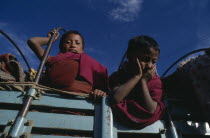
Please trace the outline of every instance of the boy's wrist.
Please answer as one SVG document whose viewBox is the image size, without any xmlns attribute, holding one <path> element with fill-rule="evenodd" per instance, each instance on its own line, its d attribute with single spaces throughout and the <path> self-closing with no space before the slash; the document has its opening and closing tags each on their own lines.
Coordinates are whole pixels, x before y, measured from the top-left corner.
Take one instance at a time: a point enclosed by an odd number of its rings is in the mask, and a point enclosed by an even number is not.
<svg viewBox="0 0 210 138">
<path fill-rule="evenodd" d="M 142 83 L 147 83 L 147 80 L 145 78 L 141 78 L 140 81 Z"/>
<path fill-rule="evenodd" d="M 141 76 L 139 75 L 135 75 L 134 78 L 137 82 L 141 80 Z"/>
</svg>

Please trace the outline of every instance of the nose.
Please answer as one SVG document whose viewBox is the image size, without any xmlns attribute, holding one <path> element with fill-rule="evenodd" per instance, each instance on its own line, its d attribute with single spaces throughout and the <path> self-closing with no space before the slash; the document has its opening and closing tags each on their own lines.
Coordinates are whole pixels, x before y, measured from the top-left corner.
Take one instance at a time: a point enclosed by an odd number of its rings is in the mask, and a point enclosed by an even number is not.
<svg viewBox="0 0 210 138">
<path fill-rule="evenodd" d="M 148 62 L 147 61 L 146 66 L 148 69 L 152 69 L 153 67 L 153 63 L 152 62 Z"/>
<path fill-rule="evenodd" d="M 72 42 L 70 45 L 70 48 L 75 48 L 75 46 L 76 48 L 75 43 Z"/>
</svg>

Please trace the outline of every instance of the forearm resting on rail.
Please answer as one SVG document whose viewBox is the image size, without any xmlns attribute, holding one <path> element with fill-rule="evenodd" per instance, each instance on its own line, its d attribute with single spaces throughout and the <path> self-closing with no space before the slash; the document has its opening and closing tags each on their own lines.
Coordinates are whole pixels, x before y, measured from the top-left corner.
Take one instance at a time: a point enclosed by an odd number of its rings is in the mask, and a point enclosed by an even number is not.
<svg viewBox="0 0 210 138">
<path fill-rule="evenodd" d="M 113 90 L 114 93 L 113 98 L 113 99 L 115 103 L 119 103 L 129 94 L 139 81 L 140 80 L 140 76 L 136 76 L 138 75 L 135 76 L 125 83 L 123 85 L 115 87 Z"/>
<path fill-rule="evenodd" d="M 142 95 L 140 100 L 144 100 L 145 106 L 145 107 L 149 112 L 154 113 L 156 110 L 157 106 L 157 102 L 152 99 L 147 86 L 147 81 L 146 81 L 143 79 L 142 78 L 140 82 L 141 84 L 142 91 L 141 94 L 142 92 L 141 96 Z"/>
</svg>

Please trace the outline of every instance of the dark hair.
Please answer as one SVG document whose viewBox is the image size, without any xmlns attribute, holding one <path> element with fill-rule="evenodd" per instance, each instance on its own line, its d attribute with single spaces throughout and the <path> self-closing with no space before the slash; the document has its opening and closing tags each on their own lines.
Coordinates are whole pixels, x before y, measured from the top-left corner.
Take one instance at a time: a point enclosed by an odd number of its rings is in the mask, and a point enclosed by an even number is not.
<svg viewBox="0 0 210 138">
<path fill-rule="evenodd" d="M 79 35 L 80 36 L 82 40 L 83 49 L 84 51 L 84 39 L 82 35 L 80 35 L 82 34 L 75 30 L 71 30 L 69 31 L 64 33 L 61 38 L 60 40 L 59 47 L 61 51 L 61 48 L 63 41 L 66 37 L 67 35 L 72 34 Z"/>
<path fill-rule="evenodd" d="M 133 52 L 140 50 L 143 50 L 147 49 L 152 48 L 156 51 L 158 51 L 160 55 L 160 49 L 158 43 L 152 38 L 151 37 L 142 35 L 142 36 L 135 37 L 129 40 L 128 44 L 128 48 L 126 54 L 127 52 L 127 57 L 130 57 L 131 56 Z"/>
</svg>

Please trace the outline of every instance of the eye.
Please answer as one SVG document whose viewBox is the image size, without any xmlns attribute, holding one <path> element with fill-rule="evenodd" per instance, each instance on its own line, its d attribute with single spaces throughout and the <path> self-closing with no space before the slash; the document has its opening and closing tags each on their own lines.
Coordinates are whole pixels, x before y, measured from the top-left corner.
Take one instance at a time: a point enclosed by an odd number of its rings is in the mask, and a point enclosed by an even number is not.
<svg viewBox="0 0 210 138">
<path fill-rule="evenodd" d="M 70 44 L 72 42 L 70 41 L 64 41 L 65 44 Z"/>
<path fill-rule="evenodd" d="M 144 62 L 150 62 L 151 58 L 150 60 L 150 57 L 143 57 L 140 59 Z"/>
<path fill-rule="evenodd" d="M 78 41 L 76 41 L 76 44 L 79 45 L 81 43 Z"/>
<path fill-rule="evenodd" d="M 151 64 L 156 64 L 157 62 L 157 60 L 155 60 L 151 62 L 153 63 Z"/>
</svg>

